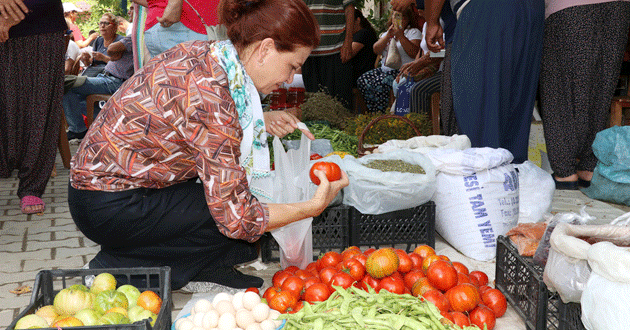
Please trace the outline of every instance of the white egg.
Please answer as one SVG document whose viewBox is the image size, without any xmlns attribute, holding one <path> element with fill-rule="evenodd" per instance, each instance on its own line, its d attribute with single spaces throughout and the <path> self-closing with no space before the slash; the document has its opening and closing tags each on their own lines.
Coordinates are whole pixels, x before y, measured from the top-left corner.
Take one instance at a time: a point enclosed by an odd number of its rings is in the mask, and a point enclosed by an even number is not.
<svg viewBox="0 0 630 330">
<path fill-rule="evenodd" d="M 201 312 L 197 312 L 199 313 L 194 314 L 193 319 L 193 324 L 197 327 L 203 327 L 203 323 L 202 322 L 205 315 L 205 313 Z"/>
<path fill-rule="evenodd" d="M 234 309 L 238 311 L 238 310 L 243 308 L 243 296 L 245 292 L 244 291 L 240 291 L 236 293 L 235 293 L 232 298 L 232 303 L 234 307 Z"/>
<path fill-rule="evenodd" d="M 223 300 L 227 300 L 231 302 L 232 298 L 232 296 L 230 293 L 224 292 L 219 292 L 221 293 L 216 294 L 214 298 L 213 299 L 212 304 L 216 309 L 216 306 L 218 302 Z"/>
<path fill-rule="evenodd" d="M 252 312 L 254 318 L 256 322 L 262 322 L 262 321 L 267 319 L 269 315 L 270 309 L 268 305 L 262 302 L 253 307 Z"/>
<path fill-rule="evenodd" d="M 230 313 L 225 313 L 220 316 L 217 327 L 222 330 L 231 330 L 236 327 L 236 323 L 234 314 Z"/>
<path fill-rule="evenodd" d="M 268 319 L 274 322 L 276 328 L 280 326 L 282 324 L 282 320 L 279 320 L 278 317 L 282 314 L 278 311 L 273 309 L 270 309 L 269 315 Z"/>
<path fill-rule="evenodd" d="M 213 328 L 217 326 L 220 315 L 216 310 L 211 310 L 207 312 L 206 312 L 202 321 L 203 327 L 207 329 L 209 329 Z"/>
<path fill-rule="evenodd" d="M 220 300 L 215 306 L 215 310 L 221 315 L 223 315 L 227 313 L 234 314 L 235 310 L 230 300 Z"/>
<path fill-rule="evenodd" d="M 243 309 L 238 310 L 235 315 L 236 324 L 240 327 L 244 329 L 248 327 L 250 324 L 255 322 L 253 314 L 248 310 L 243 308 Z"/>
<path fill-rule="evenodd" d="M 255 293 L 256 292 L 248 291 L 250 292 L 245 292 L 242 299 L 243 301 L 243 307 L 249 310 L 252 310 L 252 308 L 261 302 L 261 298 L 259 294 Z"/>
<path fill-rule="evenodd" d="M 200 313 L 198 312 L 204 313 L 210 310 L 211 309 L 213 309 L 213 305 L 212 304 L 209 300 L 205 299 L 199 299 L 194 305 L 193 309 L 195 313 Z"/>
<path fill-rule="evenodd" d="M 245 330 L 262 330 L 261 326 L 257 323 L 252 323 L 246 327 Z"/>
<path fill-rule="evenodd" d="M 181 318 L 176 320 L 174 325 L 176 330 L 179 330 L 180 328 L 181 323 L 182 323 L 184 319 L 185 321 L 185 318 Z"/>
<path fill-rule="evenodd" d="M 194 326 L 194 324 L 191 319 L 186 318 L 182 319 L 179 325 L 180 326 L 175 329 L 177 330 L 191 330 Z"/>
<path fill-rule="evenodd" d="M 260 322 L 260 326 L 262 330 L 275 330 L 277 327 L 274 321 L 270 320 L 266 319 L 268 320 L 262 320 L 264 321 Z"/>
<path fill-rule="evenodd" d="M 201 327 L 196 326 L 191 329 L 192 330 L 205 330 L 205 329 Z"/>
</svg>

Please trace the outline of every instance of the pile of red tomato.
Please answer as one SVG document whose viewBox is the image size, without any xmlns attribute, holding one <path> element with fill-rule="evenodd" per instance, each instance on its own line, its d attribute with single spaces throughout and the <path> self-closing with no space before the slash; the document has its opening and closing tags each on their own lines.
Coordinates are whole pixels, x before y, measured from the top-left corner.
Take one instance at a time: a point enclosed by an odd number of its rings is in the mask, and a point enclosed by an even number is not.
<svg viewBox="0 0 630 330">
<path fill-rule="evenodd" d="M 326 300 L 334 290 L 332 285 L 346 288 L 353 286 L 367 290 L 369 285 L 377 292 L 384 290 L 400 294 L 411 294 L 434 303 L 444 317 L 460 327 L 474 325 L 483 329 L 485 324 L 488 330 L 494 329 L 496 319 L 505 313 L 507 306 L 505 296 L 498 290 L 488 285 L 488 276 L 482 271 L 469 271 L 465 265 L 459 262 L 451 262 L 448 257 L 436 254 L 433 248 L 427 245 L 420 245 L 410 253 L 400 249 L 386 248 L 361 250 L 355 246 L 347 248 L 343 252 L 329 251 L 303 269 L 293 266 L 288 267 L 275 273 L 272 279 L 272 285 L 263 294 L 270 307 L 284 313 L 293 313 L 301 309 L 305 302 L 312 303 Z"/>
</svg>

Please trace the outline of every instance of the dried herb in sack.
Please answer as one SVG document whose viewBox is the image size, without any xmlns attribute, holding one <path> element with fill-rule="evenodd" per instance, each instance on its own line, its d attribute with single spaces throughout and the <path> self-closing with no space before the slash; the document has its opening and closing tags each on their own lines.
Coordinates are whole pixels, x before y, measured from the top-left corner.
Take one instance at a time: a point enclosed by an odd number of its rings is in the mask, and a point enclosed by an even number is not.
<svg viewBox="0 0 630 330">
<path fill-rule="evenodd" d="M 321 92 L 309 93 L 305 101 L 300 107 L 302 111 L 302 122 L 310 121 L 319 122 L 324 121 L 330 123 L 331 128 L 342 129 L 345 127 L 345 119 L 354 116 L 349 110 L 345 108 L 339 100 L 323 91 L 319 91 Z"/>
<path fill-rule="evenodd" d="M 375 159 L 363 165 L 369 168 L 376 169 L 386 172 L 396 172 L 409 173 L 426 174 L 423 168 L 419 165 L 409 163 L 402 160 L 380 159 Z"/>
</svg>

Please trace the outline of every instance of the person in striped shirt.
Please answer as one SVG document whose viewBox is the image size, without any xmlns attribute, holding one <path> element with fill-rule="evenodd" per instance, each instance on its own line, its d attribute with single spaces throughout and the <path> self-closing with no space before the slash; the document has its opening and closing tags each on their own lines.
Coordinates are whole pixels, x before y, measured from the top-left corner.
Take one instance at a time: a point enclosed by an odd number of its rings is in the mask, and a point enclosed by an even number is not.
<svg viewBox="0 0 630 330">
<path fill-rule="evenodd" d="M 314 15 L 320 27 L 320 45 L 314 49 L 302 67 L 302 73 L 306 90 L 310 92 L 318 92 L 323 87 L 325 91 L 343 103 L 346 108 L 352 108 L 352 67 L 349 61 L 351 59 L 354 18 L 354 0 L 304 0 Z"/>
</svg>

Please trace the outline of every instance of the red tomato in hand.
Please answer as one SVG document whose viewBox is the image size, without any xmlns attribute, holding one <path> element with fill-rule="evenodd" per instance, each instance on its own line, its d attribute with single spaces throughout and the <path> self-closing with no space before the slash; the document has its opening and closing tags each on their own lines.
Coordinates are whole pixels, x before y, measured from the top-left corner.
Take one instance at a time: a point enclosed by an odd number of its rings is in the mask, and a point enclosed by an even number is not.
<svg viewBox="0 0 630 330">
<path fill-rule="evenodd" d="M 497 318 L 501 317 L 505 314 L 507 307 L 507 302 L 505 297 L 501 291 L 497 289 L 491 288 L 484 291 L 482 295 L 482 300 L 485 305 L 492 310 Z"/>
<path fill-rule="evenodd" d="M 316 162 L 311 168 L 309 174 L 312 182 L 319 186 L 321 180 L 314 174 L 314 170 L 320 170 L 325 173 L 327 178 L 329 182 L 336 181 L 341 179 L 341 170 L 339 166 L 335 163 L 331 162 Z"/>
<path fill-rule="evenodd" d="M 495 326 L 496 318 L 493 311 L 489 308 L 483 305 L 478 306 L 469 313 L 469 317 L 471 324 L 477 325 L 480 329 L 484 329 L 484 324 L 486 325 L 488 330 L 492 330 Z"/>
</svg>

